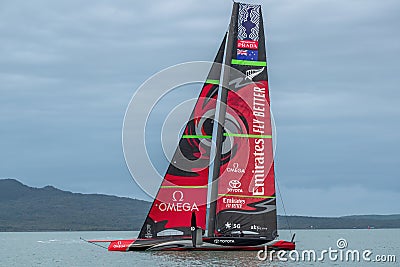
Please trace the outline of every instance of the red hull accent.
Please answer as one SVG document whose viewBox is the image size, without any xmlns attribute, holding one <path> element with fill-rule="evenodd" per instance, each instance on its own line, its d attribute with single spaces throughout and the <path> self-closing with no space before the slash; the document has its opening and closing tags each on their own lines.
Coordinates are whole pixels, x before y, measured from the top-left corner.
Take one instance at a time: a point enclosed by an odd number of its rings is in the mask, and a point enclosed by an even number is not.
<svg viewBox="0 0 400 267">
<path fill-rule="evenodd" d="M 108 246 L 108 250 L 111 251 L 117 251 L 126 252 L 131 244 L 136 240 L 133 239 L 131 240 L 117 240 L 111 241 L 110 245 Z"/>
<path fill-rule="evenodd" d="M 280 240 L 275 243 L 271 245 L 268 246 L 268 250 L 294 250 L 295 248 L 295 244 L 294 242 L 290 242 L 282 240 Z"/>
</svg>

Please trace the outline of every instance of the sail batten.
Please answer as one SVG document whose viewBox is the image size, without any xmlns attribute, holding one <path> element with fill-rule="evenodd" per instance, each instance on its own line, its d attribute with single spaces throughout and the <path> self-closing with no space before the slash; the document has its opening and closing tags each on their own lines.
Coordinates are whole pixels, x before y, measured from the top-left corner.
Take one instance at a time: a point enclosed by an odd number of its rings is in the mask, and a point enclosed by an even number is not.
<svg viewBox="0 0 400 267">
<path fill-rule="evenodd" d="M 185 185 L 177 186 L 168 186 L 164 185 L 166 186 L 160 186 L 160 188 L 207 188 L 207 185 L 201 186 L 183 186 Z"/>
<path fill-rule="evenodd" d="M 214 84 L 219 85 L 220 81 L 218 80 L 213 80 L 210 79 L 206 80 L 206 83 Z"/>
<path fill-rule="evenodd" d="M 267 66 L 267 65 L 266 61 L 256 61 L 244 60 L 232 59 L 231 63 L 232 65 L 236 65 L 253 66 Z"/>
<path fill-rule="evenodd" d="M 182 138 L 204 138 L 208 139 L 212 138 L 212 135 L 183 135 Z"/>
<path fill-rule="evenodd" d="M 245 138 L 272 138 L 272 135 L 265 135 L 251 134 L 247 134 L 231 133 L 224 133 L 224 136 L 242 137 Z"/>
</svg>

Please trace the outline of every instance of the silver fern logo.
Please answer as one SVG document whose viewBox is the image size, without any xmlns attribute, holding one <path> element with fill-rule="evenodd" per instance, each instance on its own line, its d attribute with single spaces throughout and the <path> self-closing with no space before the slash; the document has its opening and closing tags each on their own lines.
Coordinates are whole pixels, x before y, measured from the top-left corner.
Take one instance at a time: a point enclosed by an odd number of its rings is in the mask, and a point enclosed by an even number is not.
<svg viewBox="0 0 400 267">
<path fill-rule="evenodd" d="M 264 71 L 265 67 L 264 67 L 260 69 L 251 69 L 246 71 L 246 79 L 251 80 L 257 76 Z"/>
</svg>

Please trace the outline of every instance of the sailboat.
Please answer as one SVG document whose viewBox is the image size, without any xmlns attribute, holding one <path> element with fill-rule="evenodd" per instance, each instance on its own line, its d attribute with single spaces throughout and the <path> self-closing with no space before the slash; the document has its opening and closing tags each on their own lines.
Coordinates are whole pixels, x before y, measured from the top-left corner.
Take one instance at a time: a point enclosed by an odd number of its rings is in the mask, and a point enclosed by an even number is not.
<svg viewBox="0 0 400 267">
<path fill-rule="evenodd" d="M 272 133 L 268 84 L 265 40 L 261 7 L 257 5 L 234 2 L 229 29 L 223 39 L 203 87 L 182 135 L 177 148 L 139 234 L 138 238 L 129 240 L 104 240 L 110 243 L 108 247 L 109 251 L 168 250 L 258 250 L 266 246 L 270 249 L 281 250 L 291 250 L 295 248 L 294 240 L 288 241 L 278 240 Z M 93 240 L 89 242 L 100 242 Z"/>
</svg>

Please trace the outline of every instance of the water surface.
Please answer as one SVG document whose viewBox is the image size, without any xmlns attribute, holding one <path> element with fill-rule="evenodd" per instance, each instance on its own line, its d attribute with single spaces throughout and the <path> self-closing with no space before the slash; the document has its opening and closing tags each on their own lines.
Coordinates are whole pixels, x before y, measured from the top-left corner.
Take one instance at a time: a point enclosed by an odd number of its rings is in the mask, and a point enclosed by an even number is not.
<svg viewBox="0 0 400 267">
<path fill-rule="evenodd" d="M 232 252 L 206 252 L 202 251 L 188 252 L 109 252 L 105 249 L 82 241 L 80 237 L 87 239 L 128 239 L 137 236 L 138 232 L 31 232 L 27 233 L 23 232 L 0 233 L 0 266 L 144 266 L 148 267 L 157 266 L 274 266 L 399 266 L 400 258 L 400 229 L 373 229 L 369 230 L 295 230 L 297 250 L 301 251 L 313 249 L 319 252 L 324 249 L 338 249 L 336 243 L 338 239 L 343 238 L 347 241 L 348 245 L 346 249 L 371 250 L 373 254 L 371 258 L 378 254 L 389 255 L 396 255 L 398 263 L 358 262 L 351 262 L 329 261 L 328 256 L 324 262 L 295 262 L 291 261 L 285 262 L 280 261 L 276 258 L 272 261 L 260 261 L 257 257 L 257 252 L 236 251 Z M 290 231 L 280 231 L 281 238 L 290 239 Z"/>
</svg>

